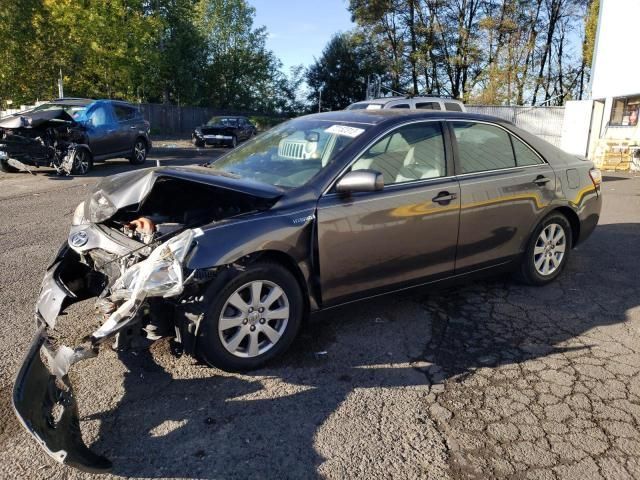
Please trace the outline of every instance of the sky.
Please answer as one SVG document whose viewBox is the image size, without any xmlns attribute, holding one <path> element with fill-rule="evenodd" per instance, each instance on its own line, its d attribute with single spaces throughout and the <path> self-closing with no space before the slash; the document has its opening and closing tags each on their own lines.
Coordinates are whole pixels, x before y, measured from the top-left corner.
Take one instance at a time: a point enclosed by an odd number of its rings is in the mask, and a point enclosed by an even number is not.
<svg viewBox="0 0 640 480">
<path fill-rule="evenodd" d="M 283 71 L 289 74 L 290 67 L 301 64 L 308 66 L 314 62 L 314 58 L 319 58 L 324 48 L 332 36 L 337 32 L 350 30 L 354 25 L 351 21 L 350 14 L 347 9 L 348 0 L 248 0 L 256 10 L 254 26 L 265 26 L 269 35 L 267 46 L 283 63 Z"/>
</svg>

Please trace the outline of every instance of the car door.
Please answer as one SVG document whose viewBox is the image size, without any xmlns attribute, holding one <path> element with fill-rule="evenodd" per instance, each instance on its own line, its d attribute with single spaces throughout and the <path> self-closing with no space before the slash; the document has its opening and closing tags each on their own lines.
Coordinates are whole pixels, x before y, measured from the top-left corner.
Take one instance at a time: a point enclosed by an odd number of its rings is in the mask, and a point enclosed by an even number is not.
<svg viewBox="0 0 640 480">
<path fill-rule="evenodd" d="M 87 114 L 87 134 L 91 150 L 94 157 L 109 155 L 117 151 L 118 145 L 114 140 L 114 136 L 117 132 L 118 126 L 111 107 L 109 103 L 105 102 L 97 102 Z"/>
<path fill-rule="evenodd" d="M 450 121 L 454 146 L 456 173 L 460 184 L 461 202 L 460 227 L 456 265 L 456 273 L 506 261 L 520 253 L 533 228 L 537 224 L 549 203 L 554 199 L 556 178 L 553 169 L 527 145 L 503 127 L 485 122 L 463 121 Z"/>
<path fill-rule="evenodd" d="M 428 276 L 443 276 L 453 271 L 459 220 L 459 186 L 452 169 L 441 121 L 413 123 L 399 127 L 384 135 L 363 152 L 342 174 L 352 170 L 371 169 L 383 173 L 385 185 L 381 191 L 351 194 L 347 196 L 330 191 L 319 199 L 317 213 L 317 235 L 320 276 L 323 304 L 330 305 L 379 289 L 383 290 L 419 282 Z"/>
<path fill-rule="evenodd" d="M 114 138 L 115 148 L 119 151 L 132 150 L 133 146 L 138 134 L 138 121 L 136 118 L 137 110 L 131 106 L 123 104 L 115 103 L 113 106 L 113 110 L 117 120 L 117 132 L 114 133 Z"/>
<path fill-rule="evenodd" d="M 245 140 L 249 138 L 250 136 L 250 127 L 246 119 L 242 118 L 240 119 L 239 120 L 239 124 L 242 134 L 242 139 Z"/>
</svg>

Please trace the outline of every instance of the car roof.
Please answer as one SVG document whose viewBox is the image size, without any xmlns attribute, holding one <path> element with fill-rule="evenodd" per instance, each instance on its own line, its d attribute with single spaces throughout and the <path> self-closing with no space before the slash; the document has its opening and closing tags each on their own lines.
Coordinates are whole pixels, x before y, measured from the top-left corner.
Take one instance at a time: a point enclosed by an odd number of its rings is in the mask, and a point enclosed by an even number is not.
<svg viewBox="0 0 640 480">
<path fill-rule="evenodd" d="M 53 100 L 47 103 L 62 105 L 81 106 L 86 106 L 94 103 L 101 102 L 133 106 L 135 107 L 136 105 L 129 102 L 123 100 L 109 99 L 91 99 L 83 98 L 67 97 L 62 98 L 58 98 Z"/>
<path fill-rule="evenodd" d="M 460 100 L 450 98 L 446 98 L 433 96 L 417 96 L 411 97 L 396 96 L 392 97 L 384 97 L 361 101 L 353 103 L 352 105 L 361 104 L 377 104 L 384 105 L 392 101 L 407 100 L 432 101 L 438 101 L 453 102 L 463 104 Z"/>
<path fill-rule="evenodd" d="M 74 106 L 83 105 L 88 105 L 96 101 L 96 100 L 83 98 L 66 97 L 64 98 L 58 98 L 53 100 L 47 103 L 66 105 L 70 105 Z"/>
<path fill-rule="evenodd" d="M 367 110 L 361 109 L 359 110 L 344 110 L 319 113 L 305 116 L 304 118 L 311 118 L 319 120 L 377 125 L 385 123 L 392 124 L 405 122 L 409 119 L 454 119 L 465 120 L 488 121 L 494 123 L 513 125 L 511 123 L 500 118 L 492 116 L 474 113 L 464 112 L 425 110 L 393 109 Z"/>
</svg>

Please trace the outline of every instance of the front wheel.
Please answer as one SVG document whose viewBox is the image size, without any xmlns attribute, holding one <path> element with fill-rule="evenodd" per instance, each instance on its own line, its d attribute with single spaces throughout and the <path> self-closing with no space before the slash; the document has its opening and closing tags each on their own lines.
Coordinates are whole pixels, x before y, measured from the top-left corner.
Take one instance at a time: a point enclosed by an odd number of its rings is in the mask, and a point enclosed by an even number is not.
<svg viewBox="0 0 640 480">
<path fill-rule="evenodd" d="M 131 164 L 136 165 L 141 165 L 145 163 L 147 154 L 147 145 L 146 141 L 142 139 L 137 139 L 134 145 L 133 151 L 133 155 L 129 159 Z"/>
<path fill-rule="evenodd" d="M 211 303 L 202 321 L 197 342 L 197 353 L 200 358 L 210 365 L 229 371 L 244 371 L 257 368 L 287 350 L 299 331 L 303 314 L 303 299 L 301 289 L 296 279 L 285 267 L 270 262 L 252 264 L 245 270 L 234 273 L 231 278 L 221 279 L 222 285 L 212 286 L 210 294 Z"/>
<path fill-rule="evenodd" d="M 81 148 L 76 150 L 74 154 L 72 167 L 71 172 L 74 175 L 81 176 L 87 174 L 91 169 L 93 165 L 91 155 L 85 148 Z"/>
<path fill-rule="evenodd" d="M 572 244 L 572 230 L 567 218 L 562 214 L 558 212 L 549 215 L 538 225 L 530 239 L 518 273 L 518 278 L 526 284 L 542 286 L 549 283 L 558 277 L 567 264 Z"/>
<path fill-rule="evenodd" d="M 233 135 L 231 140 L 229 144 L 229 147 L 233 149 L 234 148 L 236 148 L 238 141 L 237 137 L 234 135 Z"/>
</svg>

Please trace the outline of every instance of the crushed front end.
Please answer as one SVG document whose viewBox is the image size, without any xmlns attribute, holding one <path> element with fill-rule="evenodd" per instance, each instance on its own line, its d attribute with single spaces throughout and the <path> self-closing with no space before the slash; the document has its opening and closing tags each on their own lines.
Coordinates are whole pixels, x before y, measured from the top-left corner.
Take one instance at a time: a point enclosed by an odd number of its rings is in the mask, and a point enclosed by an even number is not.
<svg viewBox="0 0 640 480">
<path fill-rule="evenodd" d="M 254 211 L 266 201 L 249 194 L 187 179 L 194 172 L 161 168 L 127 173 L 105 179 L 76 210 L 68 239 L 46 271 L 36 306 L 36 334 L 15 382 L 13 397 L 14 408 L 20 421 L 52 458 L 59 462 L 90 472 L 107 471 L 111 465 L 107 459 L 92 452 L 82 441 L 77 403 L 69 377 L 69 370 L 77 362 L 97 356 L 104 343 L 121 350 L 165 337 L 173 337 L 176 345 L 187 353 L 193 353 L 198 308 L 194 308 L 203 290 L 215 276 L 217 268 L 190 270 L 187 266 L 189 253 L 196 249 L 204 230 L 225 219 Z M 80 345 L 66 346 L 60 341 L 56 324 L 66 308 L 75 303 L 95 298 L 95 311 L 101 316 L 101 326 L 81 337 Z"/>
<path fill-rule="evenodd" d="M 0 161 L 17 170 L 30 171 L 30 166 L 49 166 L 55 168 L 59 174 L 71 174 L 74 168 L 74 162 L 78 149 L 86 147 L 87 140 L 83 127 L 62 109 L 55 109 L 41 112 L 35 112 L 3 119 L 0 122 Z"/>
</svg>

